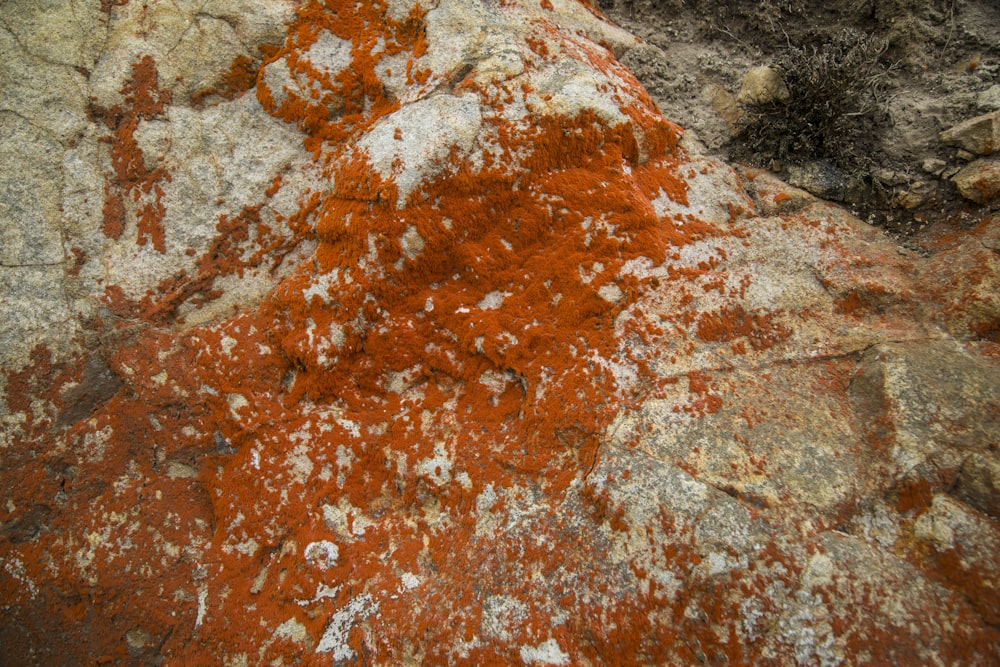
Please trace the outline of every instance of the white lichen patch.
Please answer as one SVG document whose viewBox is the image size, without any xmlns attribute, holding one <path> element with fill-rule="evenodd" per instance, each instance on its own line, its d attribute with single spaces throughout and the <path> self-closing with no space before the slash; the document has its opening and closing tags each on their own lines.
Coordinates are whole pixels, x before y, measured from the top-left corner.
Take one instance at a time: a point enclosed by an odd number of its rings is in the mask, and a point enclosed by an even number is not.
<svg viewBox="0 0 1000 667">
<path fill-rule="evenodd" d="M 285 465 L 289 472 L 293 481 L 304 485 L 308 480 L 314 468 L 314 464 L 308 455 L 309 448 L 304 444 L 298 444 L 295 448 L 286 455 Z"/>
<path fill-rule="evenodd" d="M 15 557 L 11 557 L 3 560 L 3 570 L 23 587 L 26 588 L 31 598 L 35 598 L 38 594 L 38 590 L 37 586 L 34 582 L 27 574 L 23 562 Z"/>
<path fill-rule="evenodd" d="M 311 564 L 324 570 L 334 566 L 337 562 L 339 557 L 339 549 L 337 545 L 332 542 L 325 540 L 320 540 L 309 544 L 305 547 L 304 554 L 305 559 Z"/>
<path fill-rule="evenodd" d="M 502 292 L 497 289 L 486 294 L 477 304 L 477 308 L 484 310 L 495 310 L 501 307 L 505 298 L 511 296 L 511 293 L 507 292 Z"/>
<path fill-rule="evenodd" d="M 331 653 L 334 662 L 353 660 L 356 656 L 356 652 L 349 646 L 348 639 L 351 629 L 360 621 L 375 613 L 378 609 L 378 603 L 374 601 L 371 595 L 366 593 L 353 599 L 332 616 L 316 649 L 316 653 Z"/>
<path fill-rule="evenodd" d="M 479 382 L 490 390 L 491 394 L 498 395 L 503 394 L 509 384 L 511 383 L 512 379 L 507 373 L 503 373 L 491 370 L 486 370 L 479 376 Z"/>
<path fill-rule="evenodd" d="M 400 592 L 412 590 L 418 587 L 421 583 L 420 578 L 415 574 L 408 572 L 404 572 L 401 577 Z"/>
<path fill-rule="evenodd" d="M 301 644 L 307 643 L 311 638 L 306 627 L 295 618 L 290 618 L 277 627 L 272 636 L 276 640 L 286 640 Z"/>
<path fill-rule="evenodd" d="M 615 304 L 621 301 L 624 296 L 624 294 L 620 287 L 613 283 L 608 283 L 603 285 L 598 289 L 598 293 L 601 298 L 610 303 Z"/>
<path fill-rule="evenodd" d="M 434 455 L 426 458 L 420 461 L 417 466 L 417 472 L 433 481 L 437 486 L 443 486 L 452 480 L 451 473 L 454 463 L 453 459 L 447 450 L 443 441 L 437 441 L 434 447 Z"/>
<path fill-rule="evenodd" d="M 202 587 L 198 592 L 197 603 L 197 614 L 195 624 L 195 628 L 200 627 L 204 620 L 207 612 L 207 605 L 208 591 L 206 587 Z"/>
<path fill-rule="evenodd" d="M 232 418 L 238 420 L 241 418 L 239 414 L 239 410 L 249 407 L 249 402 L 244 395 L 237 393 L 230 393 L 226 395 L 226 400 L 229 407 L 229 411 Z"/>
<path fill-rule="evenodd" d="M 519 627 L 523 624 L 527 617 L 527 608 L 525 604 L 513 597 L 502 595 L 493 595 L 486 600 L 483 606 L 483 611 L 480 629 L 485 636 L 493 638 L 503 642 L 509 642 Z"/>
<path fill-rule="evenodd" d="M 555 639 L 551 638 L 536 646 L 521 646 L 520 651 L 521 659 L 527 664 L 550 665 L 565 665 L 569 664 L 570 656 L 566 653 L 562 651 L 558 643 Z"/>
<path fill-rule="evenodd" d="M 337 505 L 326 504 L 322 506 L 323 517 L 326 527 L 337 535 L 343 541 L 353 541 L 360 537 L 363 537 L 367 528 L 376 524 L 359 509 L 355 507 L 345 498 L 340 497 Z"/>
</svg>

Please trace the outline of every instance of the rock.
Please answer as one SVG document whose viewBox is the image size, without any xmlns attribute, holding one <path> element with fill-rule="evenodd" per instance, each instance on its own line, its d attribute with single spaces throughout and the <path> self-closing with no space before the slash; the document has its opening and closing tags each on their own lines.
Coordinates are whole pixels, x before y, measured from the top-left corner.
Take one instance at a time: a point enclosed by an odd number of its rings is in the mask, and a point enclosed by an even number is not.
<svg viewBox="0 0 1000 667">
<path fill-rule="evenodd" d="M 745 186 L 753 199 L 758 211 L 763 215 L 768 216 L 793 213 L 817 202 L 816 197 L 806 191 L 789 185 L 768 171 L 756 169 L 744 169 L 739 171 L 745 182 Z"/>
<path fill-rule="evenodd" d="M 909 183 L 905 189 L 900 187 L 897 195 L 894 200 L 895 205 L 911 210 L 920 207 L 930 199 L 938 190 L 938 182 L 927 179 L 919 178 Z"/>
<path fill-rule="evenodd" d="M 796 664 L 842 664 L 861 651 L 875 662 L 886 664 L 920 662 L 936 654 L 946 656 L 945 661 L 961 661 L 961 649 L 936 639 L 954 628 L 970 646 L 989 639 L 963 623 L 972 610 L 964 598 L 944 586 L 922 577 L 918 568 L 887 550 L 878 549 L 851 536 L 830 532 L 819 537 L 813 547 L 815 551 L 804 563 L 793 584 L 795 593 L 781 613 L 776 630 L 764 637 L 763 655 L 793 653 Z M 917 639 L 924 633 L 931 638 L 931 647 L 924 649 Z"/>
<path fill-rule="evenodd" d="M 765 66 L 759 66 L 750 70 L 743 78 L 736 100 L 740 105 L 756 105 L 760 106 L 777 103 L 782 105 L 790 100 L 790 93 L 780 73 L 771 67 Z"/>
<path fill-rule="evenodd" d="M 710 84 L 703 92 L 702 97 L 708 101 L 714 111 L 726 124 L 730 136 L 734 136 L 738 131 L 738 122 L 742 115 L 742 111 L 738 105 L 738 101 L 733 95 L 717 84 Z"/>
<path fill-rule="evenodd" d="M 802 165 L 792 164 L 788 166 L 788 182 L 821 198 L 836 201 L 855 201 L 859 195 L 860 189 L 860 184 L 853 180 L 832 164 L 824 161 L 814 161 Z"/>
<path fill-rule="evenodd" d="M 7 372 L 20 370 L 23 366 L 35 364 L 30 353 L 38 346 L 51 352 L 59 353 L 73 349 L 73 340 L 79 325 L 74 319 L 63 290 L 64 269 L 61 263 L 14 266 L 0 266 L 0 361 Z"/>
<path fill-rule="evenodd" d="M 913 533 L 919 545 L 926 550 L 924 567 L 944 582 L 959 588 L 967 596 L 974 608 L 992 623 L 1000 622 L 1000 568 L 997 564 L 996 554 L 1000 548 L 1000 530 L 994 522 L 947 495 L 941 494 L 934 496 L 928 509 L 913 523 Z"/>
<path fill-rule="evenodd" d="M 4 114 L 4 123 L 0 131 L 0 150 L 5 158 L 0 164 L 0 209 L 0 265 L 7 267 L 40 266 L 53 266 L 61 264 L 64 258 L 60 220 L 59 201 L 62 187 L 59 145 L 19 116 L 12 114 Z"/>
<path fill-rule="evenodd" d="M 892 477 L 901 482 L 901 505 L 910 505 L 913 488 L 936 490 L 958 488 L 973 505 L 985 512 L 991 512 L 998 500 L 988 481 L 990 461 L 996 456 L 993 445 L 1000 437 L 1000 402 L 995 391 L 1000 381 L 1000 366 L 992 359 L 980 356 L 976 348 L 943 342 L 935 344 L 893 344 L 875 347 L 867 353 L 852 386 L 852 392 L 860 413 L 869 415 L 867 437 L 872 446 L 887 453 Z"/>
<path fill-rule="evenodd" d="M 980 93 L 976 99 L 976 103 L 979 109 L 989 111 L 1000 110 L 1000 84 L 995 84 Z"/>
<path fill-rule="evenodd" d="M 30 664 L 118 660 L 140 663 L 607 664 L 989 664 L 997 660 L 995 539 L 997 408 L 997 218 L 991 217 L 924 256 L 905 250 L 843 209 L 767 174 L 695 153 L 619 60 L 636 41 L 577 2 L 295 3 L 273 0 L 155 1 L 80 7 L 81 27 L 105 31 L 98 45 L 78 35 L 37 54 L 31 36 L 68 25 L 69 5 L 53 0 L 5 21 L 10 73 L 0 140 L 11 165 L 2 174 L 0 302 L 0 644 Z"/>
<path fill-rule="evenodd" d="M 927 173 L 933 175 L 941 175 L 942 173 L 948 165 L 945 161 L 935 158 L 926 158 L 921 165 L 922 169 Z"/>
<path fill-rule="evenodd" d="M 994 200 L 1000 192 L 1000 160 L 976 160 L 963 168 L 951 178 L 964 198 L 979 204 L 986 204 Z"/>
<path fill-rule="evenodd" d="M 998 343 L 1000 328 L 1000 228 L 994 215 L 959 239 L 945 239 L 944 244 L 922 271 L 921 284 L 926 295 L 931 317 L 935 324 L 959 340 L 986 340 Z"/>
<path fill-rule="evenodd" d="M 130 3 L 113 3 L 106 30 L 107 40 L 89 78 L 91 95 L 98 106 L 108 109 L 122 103 L 121 90 L 130 77 L 132 64 L 148 55 L 155 60 L 162 86 L 176 96 L 177 101 L 188 101 L 197 91 L 218 87 L 240 57 L 252 62 L 259 62 L 259 45 L 280 43 L 284 39 L 285 25 L 292 18 L 294 3 L 287 0 L 210 0 L 205 6 L 157 1 L 141 5 Z"/>
<path fill-rule="evenodd" d="M 1000 457 L 995 450 L 973 453 L 964 462 L 959 472 L 958 483 L 955 492 L 955 496 L 963 501 L 995 519 L 1000 518 Z"/>
<path fill-rule="evenodd" d="M 105 30 L 107 18 L 102 12 L 102 3 L 97 1 L 79 2 L 72 0 L 11 0 L 0 6 L 0 18 L 5 28 L 5 38 L 16 34 L 20 46 L 28 53 L 37 66 L 40 60 L 47 65 L 60 65 L 69 68 L 91 69 L 100 52 Z M 19 59 L 4 57 L 4 66 L 22 66 L 28 63 Z M 71 92 L 74 86 L 49 87 L 48 92 Z"/>
<path fill-rule="evenodd" d="M 975 155 L 989 155 L 1000 146 L 1000 110 L 970 119 L 943 132 L 939 135 L 942 142 L 948 145 L 959 147 Z"/>
</svg>

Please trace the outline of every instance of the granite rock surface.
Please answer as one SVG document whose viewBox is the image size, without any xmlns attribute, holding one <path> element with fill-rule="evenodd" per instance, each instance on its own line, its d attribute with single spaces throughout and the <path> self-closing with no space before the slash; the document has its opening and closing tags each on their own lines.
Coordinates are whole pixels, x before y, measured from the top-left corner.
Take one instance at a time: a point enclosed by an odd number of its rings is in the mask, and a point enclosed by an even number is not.
<svg viewBox="0 0 1000 667">
<path fill-rule="evenodd" d="M 313 2 L 289 0 L 9 0 L 0 11 L 0 345 L 0 640 L 9 664 L 711 664 L 715 665 L 990 664 L 1000 660 L 1000 303 L 1000 218 L 993 216 L 919 255 L 839 209 L 766 173 L 699 155 L 619 61 L 641 43 L 576 0 Z"/>
</svg>

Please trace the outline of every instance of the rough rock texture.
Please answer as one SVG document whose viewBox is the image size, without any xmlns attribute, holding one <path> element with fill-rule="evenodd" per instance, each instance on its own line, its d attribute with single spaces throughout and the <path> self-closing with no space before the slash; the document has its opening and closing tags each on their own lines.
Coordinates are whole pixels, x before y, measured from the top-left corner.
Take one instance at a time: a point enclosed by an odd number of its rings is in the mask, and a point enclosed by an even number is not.
<svg viewBox="0 0 1000 667">
<path fill-rule="evenodd" d="M 980 204 L 987 204 L 995 200 L 1000 193 L 1000 160 L 990 159 L 984 159 L 972 162 L 960 170 L 952 179 L 960 193 L 967 199 Z"/>
<path fill-rule="evenodd" d="M 949 145 L 957 146 L 976 155 L 988 155 L 995 151 L 1000 144 L 1000 110 L 970 119 L 941 133 L 941 141 Z"/>
<path fill-rule="evenodd" d="M 5 664 L 804 664 L 990 664 L 1000 660 L 998 484 L 1000 480 L 1000 217 L 939 243 L 929 257 L 905 250 L 839 208 L 760 171 L 734 168 L 691 151 L 618 58 L 636 46 L 635 39 L 576 1 L 323 3 L 271 0 L 58 2 L 5 3 L 3 89 L 0 332 L 0 638 Z"/>
</svg>

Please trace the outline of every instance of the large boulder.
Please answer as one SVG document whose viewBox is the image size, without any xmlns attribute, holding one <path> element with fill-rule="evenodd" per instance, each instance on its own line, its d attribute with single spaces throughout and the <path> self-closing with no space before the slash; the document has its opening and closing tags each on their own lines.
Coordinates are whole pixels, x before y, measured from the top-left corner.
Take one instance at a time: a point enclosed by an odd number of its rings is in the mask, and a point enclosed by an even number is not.
<svg viewBox="0 0 1000 667">
<path fill-rule="evenodd" d="M 993 304 L 995 218 L 930 258 L 903 249 L 843 210 L 767 175 L 693 153 L 620 61 L 637 41 L 575 0 L 350 3 L 250 0 L 192 3 L 25 3 L 4 23 L 8 56 L 4 107 L 0 283 L 0 644 L 12 663 L 341 664 L 986 664 L 1000 659 L 996 602 L 998 349 Z M 73 37 L 58 45 L 38 39 L 47 29 Z"/>
</svg>

